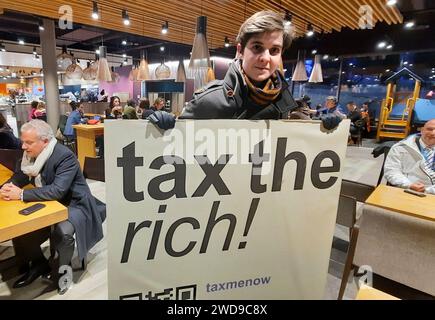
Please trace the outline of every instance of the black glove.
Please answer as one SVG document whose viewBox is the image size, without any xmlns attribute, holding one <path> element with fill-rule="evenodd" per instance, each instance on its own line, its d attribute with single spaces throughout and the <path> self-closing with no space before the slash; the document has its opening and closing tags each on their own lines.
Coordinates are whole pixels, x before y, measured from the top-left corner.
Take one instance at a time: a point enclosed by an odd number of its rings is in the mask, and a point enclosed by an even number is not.
<svg viewBox="0 0 435 320">
<path fill-rule="evenodd" d="M 336 115 L 332 114 L 325 114 L 327 115 L 322 115 L 320 118 L 320 120 L 322 120 L 323 127 L 328 130 L 331 130 L 337 127 L 342 120 L 342 118 Z"/>
<path fill-rule="evenodd" d="M 173 128 L 174 128 L 175 124 L 175 117 L 171 114 L 164 111 L 157 110 L 146 119 L 148 120 L 156 125 L 161 129 L 166 130 Z"/>
</svg>

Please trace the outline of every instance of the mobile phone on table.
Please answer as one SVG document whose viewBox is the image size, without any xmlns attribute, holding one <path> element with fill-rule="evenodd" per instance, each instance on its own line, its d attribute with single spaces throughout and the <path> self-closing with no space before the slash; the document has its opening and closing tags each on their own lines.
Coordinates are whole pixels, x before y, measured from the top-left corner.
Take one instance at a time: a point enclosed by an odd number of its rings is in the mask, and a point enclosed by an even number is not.
<svg viewBox="0 0 435 320">
<path fill-rule="evenodd" d="M 30 206 L 19 211 L 19 214 L 26 215 L 30 215 L 30 214 L 35 212 L 45 207 L 46 207 L 46 205 L 41 203 L 37 203 L 35 204 Z"/>
<path fill-rule="evenodd" d="M 421 192 L 418 192 L 414 190 L 409 189 L 405 189 L 404 192 L 415 195 L 419 197 L 424 197 L 427 195 Z"/>
</svg>

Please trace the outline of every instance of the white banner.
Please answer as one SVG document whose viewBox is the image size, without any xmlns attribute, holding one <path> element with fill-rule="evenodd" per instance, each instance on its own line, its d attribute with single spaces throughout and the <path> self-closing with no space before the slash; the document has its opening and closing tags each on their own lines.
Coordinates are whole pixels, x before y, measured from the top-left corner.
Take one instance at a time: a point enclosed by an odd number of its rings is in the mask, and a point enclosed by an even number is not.
<svg viewBox="0 0 435 320">
<path fill-rule="evenodd" d="M 224 120 L 194 121 L 177 121 L 176 128 L 164 132 L 145 121 L 109 121 L 105 122 L 106 164 L 106 191 L 108 222 L 108 279 L 110 299 L 178 299 L 182 300 L 225 299 L 323 299 L 341 182 L 341 177 L 349 129 L 349 120 L 343 121 L 337 129 L 327 132 L 321 129 L 320 122 L 302 121 L 238 121 Z"/>
</svg>

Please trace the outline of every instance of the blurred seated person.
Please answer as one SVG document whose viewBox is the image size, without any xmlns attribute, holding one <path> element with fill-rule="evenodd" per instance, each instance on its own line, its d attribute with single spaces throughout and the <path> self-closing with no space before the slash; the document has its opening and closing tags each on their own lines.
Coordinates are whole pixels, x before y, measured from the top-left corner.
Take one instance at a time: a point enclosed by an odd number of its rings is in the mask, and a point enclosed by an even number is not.
<svg viewBox="0 0 435 320">
<path fill-rule="evenodd" d="M 367 101 L 363 103 L 360 112 L 361 110 L 361 118 L 364 119 L 366 126 L 365 125 L 365 130 L 366 132 L 370 132 L 370 122 L 371 120 L 369 108 L 369 102 Z"/>
<path fill-rule="evenodd" d="M 108 119 L 121 119 L 122 117 L 122 107 L 120 102 L 120 98 L 117 96 L 112 96 L 110 100 L 109 106 L 105 111 L 105 118 Z"/>
<path fill-rule="evenodd" d="M 39 102 L 36 109 L 34 113 L 34 115 L 36 119 L 40 119 L 45 120 L 46 118 L 46 110 L 44 102 Z"/>
<path fill-rule="evenodd" d="M 31 104 L 31 108 L 29 112 L 28 118 L 28 122 L 29 121 L 33 119 L 36 119 L 35 113 L 37 110 L 37 109 L 39 102 L 37 101 L 32 101 Z"/>
<path fill-rule="evenodd" d="M 384 176 L 391 185 L 407 189 L 408 188 L 420 192 L 435 194 L 435 159 L 434 155 L 435 149 L 435 118 L 425 123 L 420 134 L 411 135 L 395 144 L 390 150 L 387 156 L 384 167 Z"/>
<path fill-rule="evenodd" d="M 7 122 L 7 119 L 2 115 L 4 114 L 0 113 L 0 149 L 21 149 L 21 141 L 13 134 L 13 130 L 10 127 Z"/>
<path fill-rule="evenodd" d="M 311 118 L 311 113 L 309 109 L 302 100 L 298 99 L 299 100 L 295 100 L 297 107 L 294 111 L 290 112 L 289 117 L 289 119 L 293 119 L 310 120 Z"/>
<path fill-rule="evenodd" d="M 165 102 L 164 98 L 160 97 L 159 97 L 157 98 L 156 98 L 153 105 L 147 110 L 142 114 L 142 119 L 146 119 L 152 114 L 156 111 L 163 110 L 164 106 L 165 106 Z"/>
<path fill-rule="evenodd" d="M 92 196 L 76 157 L 69 149 L 57 142 L 51 128 L 46 122 L 39 120 L 33 120 L 21 126 L 21 134 L 23 157 L 18 166 L 19 170 L 0 188 L 0 195 L 5 201 L 18 200 L 26 202 L 56 200 L 68 208 L 68 219 L 52 226 L 22 235 L 13 239 L 14 247 L 18 256 L 27 264 L 28 271 L 13 284 L 13 288 L 20 288 L 28 285 L 41 276 L 50 272 L 50 266 L 40 247 L 47 239 L 51 238 L 50 242 L 57 255 L 53 257 L 53 285 L 58 287 L 59 293 L 64 293 L 67 288 L 59 288 L 59 280 L 62 275 L 60 267 L 69 265 L 73 256 L 75 244 L 77 244 L 78 256 L 80 260 L 84 259 L 91 248 L 103 238 L 103 231 L 102 224 L 106 216 L 106 206 Z M 32 189 L 22 189 L 22 187 L 32 182 L 36 187 Z"/>
<path fill-rule="evenodd" d="M 125 119 L 138 119 L 136 112 L 136 102 L 132 99 L 131 99 L 127 101 L 127 104 L 124 110 L 122 118 Z"/>
<path fill-rule="evenodd" d="M 83 105 L 79 102 L 75 102 L 73 101 L 69 103 L 72 110 L 68 117 L 63 134 L 66 137 L 70 139 L 74 139 L 76 134 L 75 133 L 75 129 L 71 126 L 76 125 L 82 123 L 83 113 Z"/>
<path fill-rule="evenodd" d="M 150 114 L 146 115 L 149 111 L 150 105 L 149 99 L 145 98 L 140 101 L 139 106 L 137 110 L 137 112 L 138 118 L 146 119 L 146 117 Z M 145 115 L 145 118 L 144 117 Z"/>
<path fill-rule="evenodd" d="M 328 96 L 326 99 L 325 103 L 325 107 L 318 110 L 317 111 L 317 116 L 328 114 L 332 114 L 342 119 L 346 119 L 346 115 L 339 111 L 337 103 L 337 98 L 334 96 Z"/>
</svg>

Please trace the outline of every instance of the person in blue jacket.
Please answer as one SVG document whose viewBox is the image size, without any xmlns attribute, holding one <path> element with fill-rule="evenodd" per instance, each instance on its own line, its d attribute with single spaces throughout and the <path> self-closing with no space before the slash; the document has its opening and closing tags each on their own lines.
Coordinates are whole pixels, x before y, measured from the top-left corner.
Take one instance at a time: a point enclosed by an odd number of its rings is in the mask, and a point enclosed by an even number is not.
<svg viewBox="0 0 435 320">
<path fill-rule="evenodd" d="M 71 126 L 81 123 L 83 115 L 83 106 L 79 103 L 81 102 L 76 102 L 72 101 L 70 104 L 72 111 L 68 117 L 65 127 L 64 133 L 63 133 L 65 137 L 72 139 L 75 138 L 75 131 L 73 127 Z"/>
</svg>

